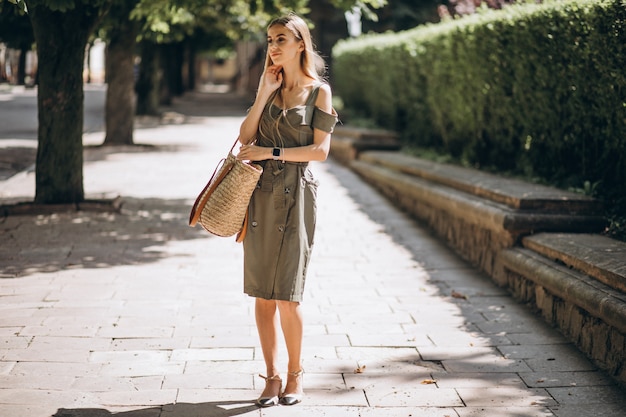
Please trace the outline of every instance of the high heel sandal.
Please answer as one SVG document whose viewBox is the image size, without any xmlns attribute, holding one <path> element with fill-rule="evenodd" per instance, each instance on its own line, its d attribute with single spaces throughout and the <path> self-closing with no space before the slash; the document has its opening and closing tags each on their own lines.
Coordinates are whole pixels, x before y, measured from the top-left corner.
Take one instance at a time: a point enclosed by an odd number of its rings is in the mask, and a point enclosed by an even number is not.
<svg viewBox="0 0 626 417">
<path fill-rule="evenodd" d="M 303 393 L 293 393 L 289 394 L 283 393 L 280 399 L 280 404 L 290 406 L 300 403 L 302 401 Z M 288 375 L 297 378 L 303 377 L 304 371 L 303 369 L 298 370 L 300 371 L 289 372 Z"/>
<path fill-rule="evenodd" d="M 260 407 L 269 407 L 278 405 L 279 401 L 279 394 L 269 397 L 260 397 L 256 400 L 256 404 Z M 260 377 L 264 379 L 266 383 L 266 388 L 269 381 L 279 381 L 280 385 L 278 391 L 280 393 L 282 385 L 282 380 L 278 374 L 270 377 L 266 377 L 259 374 Z"/>
</svg>

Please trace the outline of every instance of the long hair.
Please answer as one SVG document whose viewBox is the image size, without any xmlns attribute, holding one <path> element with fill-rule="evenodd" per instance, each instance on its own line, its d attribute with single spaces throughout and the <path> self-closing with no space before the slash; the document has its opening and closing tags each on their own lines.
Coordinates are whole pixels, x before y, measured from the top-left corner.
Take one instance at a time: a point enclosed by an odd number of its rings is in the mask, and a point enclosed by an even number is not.
<svg viewBox="0 0 626 417">
<path fill-rule="evenodd" d="M 300 67 L 306 75 L 320 82 L 324 81 L 323 77 L 326 70 L 325 62 L 322 58 L 315 50 L 310 31 L 305 21 L 299 16 L 294 13 L 290 13 L 272 20 L 267 26 L 267 30 L 274 26 L 283 26 L 293 34 L 296 40 L 304 42 L 304 49 L 301 54 L 300 59 Z M 266 137 L 271 138 L 275 146 L 279 146 L 284 143 L 278 128 L 279 117 L 274 123 L 269 123 L 262 117 L 259 125 L 259 129 Z M 274 64 L 267 49 L 264 70 Z M 272 95 L 268 101 L 268 104 L 273 104 L 280 93 L 280 87 Z"/>
<path fill-rule="evenodd" d="M 293 12 L 286 15 L 275 19 L 270 22 L 267 28 L 268 30 L 272 27 L 278 25 L 283 26 L 291 32 L 298 41 L 303 41 L 305 46 L 301 56 L 300 64 L 302 69 L 306 75 L 321 82 L 326 69 L 324 61 L 321 57 L 315 50 L 309 28 L 304 20 Z M 266 57 L 264 70 L 273 64 L 268 50 Z"/>
</svg>

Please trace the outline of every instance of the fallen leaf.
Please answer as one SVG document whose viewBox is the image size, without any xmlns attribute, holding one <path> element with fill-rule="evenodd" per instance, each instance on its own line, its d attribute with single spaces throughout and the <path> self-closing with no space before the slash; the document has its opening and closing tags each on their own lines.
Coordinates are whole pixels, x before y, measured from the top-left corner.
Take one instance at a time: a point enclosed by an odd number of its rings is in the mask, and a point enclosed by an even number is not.
<svg viewBox="0 0 626 417">
<path fill-rule="evenodd" d="M 539 379 L 535 382 L 540 383 L 546 382 L 545 381 L 545 379 Z"/>
<path fill-rule="evenodd" d="M 461 293 L 454 290 L 452 290 L 451 296 L 454 298 L 460 299 L 464 299 L 467 300 L 468 298 L 466 295 Z"/>
<path fill-rule="evenodd" d="M 425 379 L 421 381 L 421 384 L 435 384 L 437 381 L 433 379 Z"/>
<path fill-rule="evenodd" d="M 354 373 L 357 374 L 363 373 L 365 371 L 366 365 L 363 365 L 354 370 Z"/>
</svg>

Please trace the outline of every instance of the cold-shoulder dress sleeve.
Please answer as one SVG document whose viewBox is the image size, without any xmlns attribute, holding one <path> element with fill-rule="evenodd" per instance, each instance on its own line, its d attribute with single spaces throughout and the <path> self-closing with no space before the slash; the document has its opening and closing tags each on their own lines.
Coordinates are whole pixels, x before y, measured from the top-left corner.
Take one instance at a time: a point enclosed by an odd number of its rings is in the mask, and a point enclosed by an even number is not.
<svg viewBox="0 0 626 417">
<path fill-rule="evenodd" d="M 315 107 L 314 110 L 311 125 L 311 127 L 321 130 L 328 133 L 332 133 L 336 124 L 338 121 L 338 116 L 335 110 L 333 108 L 331 113 L 326 112 L 318 107 Z"/>
</svg>

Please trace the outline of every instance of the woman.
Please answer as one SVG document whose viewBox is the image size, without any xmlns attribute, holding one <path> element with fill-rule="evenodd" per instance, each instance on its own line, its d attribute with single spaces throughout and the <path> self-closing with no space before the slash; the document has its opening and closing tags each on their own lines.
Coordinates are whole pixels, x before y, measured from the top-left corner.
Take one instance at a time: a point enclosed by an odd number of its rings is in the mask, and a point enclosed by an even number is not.
<svg viewBox="0 0 626 417">
<path fill-rule="evenodd" d="M 301 364 L 301 350 L 303 334 L 303 319 L 300 305 L 313 242 L 315 224 L 317 183 L 307 166 L 309 161 L 323 161 L 328 157 L 332 131 L 338 118 L 332 107 L 330 87 L 319 77 L 324 68 L 323 60 L 314 52 L 310 33 L 305 22 L 294 13 L 271 21 L 267 30 L 267 53 L 264 71 L 261 77 L 255 101 L 241 126 L 239 140 L 242 144 L 238 159 L 257 161 L 264 167 L 263 174 L 252 196 L 249 208 L 249 226 L 244 242 L 244 292 L 255 298 L 255 317 L 267 373 L 265 388 L 257 402 L 258 406 L 293 405 L 301 402 L 303 393 L 303 372 Z M 288 354 L 288 369 L 286 383 L 283 392 L 277 357 L 279 330 L 282 330 Z"/>
</svg>

